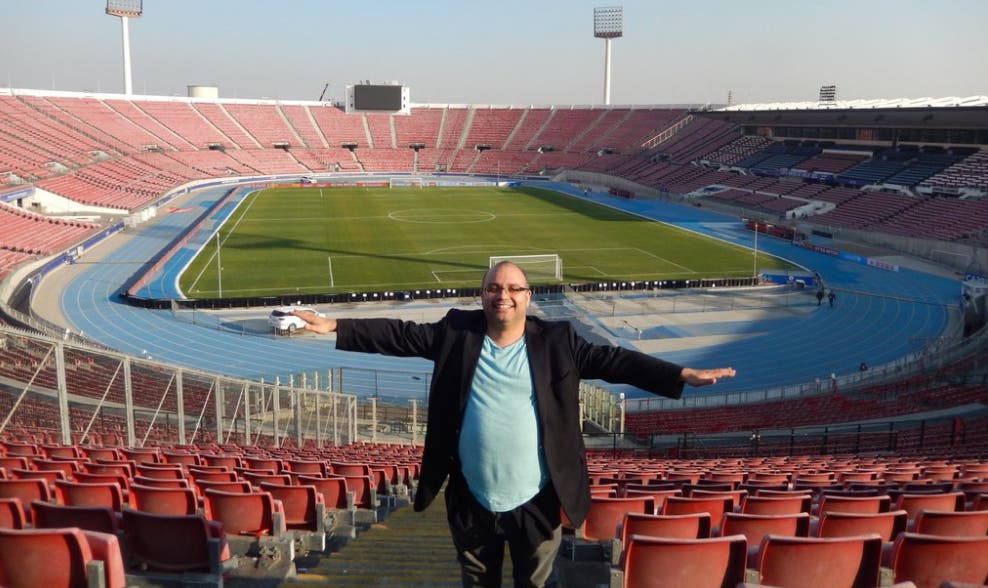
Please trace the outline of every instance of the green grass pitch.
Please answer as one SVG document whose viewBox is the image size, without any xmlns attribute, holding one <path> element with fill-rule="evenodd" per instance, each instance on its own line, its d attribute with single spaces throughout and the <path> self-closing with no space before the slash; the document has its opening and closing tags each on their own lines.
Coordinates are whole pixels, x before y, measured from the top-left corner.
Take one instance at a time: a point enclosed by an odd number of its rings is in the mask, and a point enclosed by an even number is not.
<svg viewBox="0 0 988 588">
<path fill-rule="evenodd" d="M 220 229 L 219 264 L 215 237 L 206 244 L 180 278 L 181 289 L 190 298 L 217 298 L 221 283 L 223 296 L 274 296 L 296 293 L 335 293 L 471 287 L 478 286 L 491 256 L 557 254 L 561 257 L 565 283 L 744 277 L 753 275 L 752 251 L 552 191 L 529 188 L 472 187 L 334 188 L 269 188 L 248 196 Z M 759 254 L 758 269 L 788 267 L 784 261 Z"/>
</svg>

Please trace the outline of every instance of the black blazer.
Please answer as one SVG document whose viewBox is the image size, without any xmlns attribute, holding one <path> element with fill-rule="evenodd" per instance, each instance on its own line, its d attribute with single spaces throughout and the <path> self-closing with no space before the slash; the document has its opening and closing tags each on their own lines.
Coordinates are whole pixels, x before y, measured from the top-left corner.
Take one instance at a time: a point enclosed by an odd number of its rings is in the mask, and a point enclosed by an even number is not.
<svg viewBox="0 0 988 588">
<path fill-rule="evenodd" d="M 577 334 L 569 322 L 543 320 L 528 316 L 525 335 L 542 437 L 542 447 L 550 477 L 565 513 L 573 524 L 579 525 L 585 517 L 590 505 L 589 482 L 579 414 L 578 388 L 581 379 L 601 379 L 614 383 L 624 383 L 671 398 L 679 398 L 684 387 L 679 377 L 681 367 L 629 349 L 591 344 Z M 337 349 L 399 356 L 417 356 L 432 360 L 434 367 L 430 388 L 427 429 L 419 482 L 413 506 L 418 512 L 429 506 L 458 460 L 458 442 L 463 413 L 486 331 L 486 319 L 482 310 L 467 311 L 453 309 L 437 323 L 421 324 L 391 319 L 339 319 L 337 325 Z"/>
</svg>

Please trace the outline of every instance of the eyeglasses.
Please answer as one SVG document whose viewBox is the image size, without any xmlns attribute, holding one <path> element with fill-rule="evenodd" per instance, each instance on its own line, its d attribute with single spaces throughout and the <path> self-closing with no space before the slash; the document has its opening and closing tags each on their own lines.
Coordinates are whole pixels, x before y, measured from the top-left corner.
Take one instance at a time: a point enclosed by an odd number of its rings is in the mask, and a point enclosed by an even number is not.
<svg viewBox="0 0 988 588">
<path fill-rule="evenodd" d="M 494 284 L 489 284 L 482 289 L 486 294 L 496 295 L 500 294 L 506 290 L 509 294 L 518 294 L 530 290 L 530 287 L 515 285 L 504 287 Z"/>
</svg>

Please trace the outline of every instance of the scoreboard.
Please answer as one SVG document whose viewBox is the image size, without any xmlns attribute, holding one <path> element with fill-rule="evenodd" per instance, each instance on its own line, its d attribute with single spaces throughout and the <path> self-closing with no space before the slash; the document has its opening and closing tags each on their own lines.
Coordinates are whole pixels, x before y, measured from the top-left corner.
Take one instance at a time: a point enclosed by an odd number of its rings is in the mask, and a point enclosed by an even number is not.
<svg viewBox="0 0 988 588">
<path fill-rule="evenodd" d="M 376 84 L 364 83 L 347 86 L 345 112 L 409 113 L 409 87 L 398 84 Z"/>
</svg>

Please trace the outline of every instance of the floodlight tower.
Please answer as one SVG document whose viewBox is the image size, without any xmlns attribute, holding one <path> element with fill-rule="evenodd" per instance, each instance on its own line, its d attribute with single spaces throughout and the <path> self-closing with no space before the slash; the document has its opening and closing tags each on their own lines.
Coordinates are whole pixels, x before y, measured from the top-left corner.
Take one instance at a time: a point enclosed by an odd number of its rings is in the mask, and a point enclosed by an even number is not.
<svg viewBox="0 0 988 588">
<path fill-rule="evenodd" d="M 604 105 L 610 105 L 610 82 L 611 40 L 623 36 L 623 6 L 611 6 L 594 8 L 594 36 L 605 40 L 604 88 Z"/>
<path fill-rule="evenodd" d="M 107 0 L 105 14 L 121 18 L 123 50 L 124 76 L 124 89 L 126 95 L 132 95 L 132 79 L 130 53 L 129 31 L 128 24 L 130 18 L 136 18 L 142 16 L 142 0 Z"/>
</svg>

